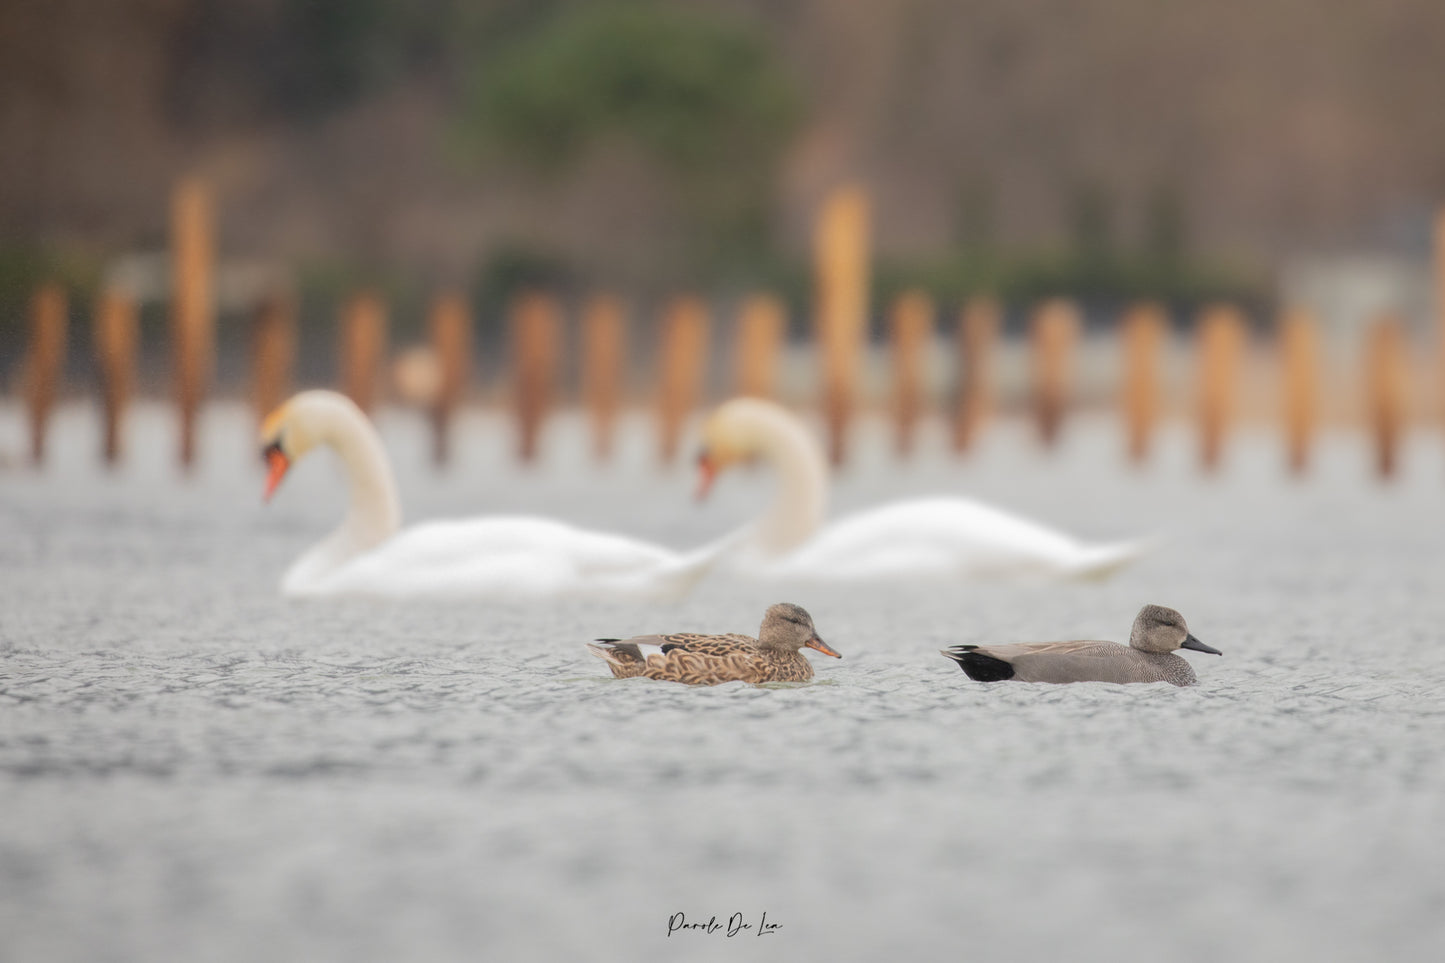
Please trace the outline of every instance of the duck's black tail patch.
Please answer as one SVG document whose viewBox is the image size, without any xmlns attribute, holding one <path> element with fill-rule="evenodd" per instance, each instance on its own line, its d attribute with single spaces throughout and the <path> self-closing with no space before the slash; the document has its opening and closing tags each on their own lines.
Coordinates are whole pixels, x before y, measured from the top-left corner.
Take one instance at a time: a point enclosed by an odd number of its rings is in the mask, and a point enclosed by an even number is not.
<svg viewBox="0 0 1445 963">
<path fill-rule="evenodd" d="M 977 652 L 977 646 L 969 645 L 956 645 L 942 651 L 945 656 L 957 662 L 964 673 L 973 680 L 983 682 L 1003 681 L 1013 678 L 1015 674 L 1013 666 L 1008 662 Z"/>
</svg>

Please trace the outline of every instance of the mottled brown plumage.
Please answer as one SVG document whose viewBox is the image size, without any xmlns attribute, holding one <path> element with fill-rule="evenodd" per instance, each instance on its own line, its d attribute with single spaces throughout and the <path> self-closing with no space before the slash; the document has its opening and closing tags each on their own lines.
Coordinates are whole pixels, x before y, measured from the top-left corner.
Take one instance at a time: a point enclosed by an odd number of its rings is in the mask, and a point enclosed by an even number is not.
<svg viewBox="0 0 1445 963">
<path fill-rule="evenodd" d="M 834 657 L 842 657 L 819 638 L 808 613 L 799 606 L 783 603 L 768 608 L 757 639 L 741 634 L 712 635 L 691 633 L 639 636 L 624 640 L 601 639 L 588 648 L 605 661 L 616 678 L 643 677 L 695 685 L 713 685 L 733 681 L 756 683 L 775 681 L 797 682 L 813 678 L 813 668 L 800 650 L 808 646 Z"/>
</svg>

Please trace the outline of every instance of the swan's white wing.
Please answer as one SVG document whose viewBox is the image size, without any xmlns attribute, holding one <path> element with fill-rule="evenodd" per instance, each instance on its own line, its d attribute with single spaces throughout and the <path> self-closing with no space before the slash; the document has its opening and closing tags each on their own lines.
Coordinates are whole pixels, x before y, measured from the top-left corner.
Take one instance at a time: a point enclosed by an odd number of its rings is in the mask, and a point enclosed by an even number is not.
<svg viewBox="0 0 1445 963">
<path fill-rule="evenodd" d="M 847 516 L 827 526 L 792 552 L 762 566 L 760 572 L 782 577 L 833 579 L 931 577 L 1028 572 L 1081 575 L 1124 563 L 1142 548 L 1136 545 L 1087 547 L 1066 534 L 982 503 L 960 498 L 933 498 L 899 502 Z"/>
<path fill-rule="evenodd" d="M 292 594 L 344 594 L 494 596 L 598 595 L 603 594 L 670 595 L 684 590 L 703 574 L 717 552 L 684 554 L 624 536 L 581 529 L 551 519 L 520 516 L 497 516 L 477 519 L 427 522 L 404 530 L 382 544 L 344 564 L 329 575 L 297 589 L 287 585 Z"/>
</svg>

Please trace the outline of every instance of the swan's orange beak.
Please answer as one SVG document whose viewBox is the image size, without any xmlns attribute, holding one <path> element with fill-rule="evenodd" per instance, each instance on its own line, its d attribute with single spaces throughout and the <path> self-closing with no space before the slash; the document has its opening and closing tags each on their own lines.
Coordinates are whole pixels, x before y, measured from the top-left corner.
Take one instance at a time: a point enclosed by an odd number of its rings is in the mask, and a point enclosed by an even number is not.
<svg viewBox="0 0 1445 963">
<path fill-rule="evenodd" d="M 264 449 L 263 456 L 268 467 L 268 473 L 263 496 L 263 501 L 269 501 L 290 467 L 290 461 L 277 444 L 273 444 Z"/>
<path fill-rule="evenodd" d="M 697 456 L 697 463 L 699 471 L 696 495 L 697 501 L 706 500 L 718 472 L 718 466 L 705 449 Z"/>
<path fill-rule="evenodd" d="M 812 648 L 819 651 L 824 654 L 832 657 L 842 659 L 841 654 L 832 648 L 819 637 L 815 635 L 806 643 L 806 647 Z"/>
</svg>

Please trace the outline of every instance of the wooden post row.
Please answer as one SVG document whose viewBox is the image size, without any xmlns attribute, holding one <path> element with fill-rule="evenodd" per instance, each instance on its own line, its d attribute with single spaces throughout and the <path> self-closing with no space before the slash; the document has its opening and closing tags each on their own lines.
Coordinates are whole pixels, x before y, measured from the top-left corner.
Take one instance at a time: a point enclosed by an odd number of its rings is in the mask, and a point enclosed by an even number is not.
<svg viewBox="0 0 1445 963">
<path fill-rule="evenodd" d="M 122 428 L 124 415 L 134 384 L 134 375 L 138 345 L 138 321 L 136 305 L 128 294 L 116 288 L 101 293 L 94 317 L 94 345 L 102 404 L 103 432 L 102 454 L 106 465 L 113 466 L 121 459 L 123 446 Z"/>
<path fill-rule="evenodd" d="M 292 296 L 282 293 L 275 293 L 265 298 L 257 307 L 252 322 L 252 406 L 258 421 L 265 418 L 289 396 L 296 351 L 296 307 Z"/>
<path fill-rule="evenodd" d="M 450 433 L 455 410 L 463 398 L 471 373 L 472 351 L 472 319 L 464 299 L 454 292 L 438 297 L 432 306 L 429 321 L 429 336 L 432 353 L 437 363 L 439 376 L 436 396 L 432 399 L 431 416 L 433 431 L 433 462 L 438 465 L 446 464 L 450 456 Z"/>
<path fill-rule="evenodd" d="M 30 328 L 25 367 L 24 387 L 28 406 L 32 462 L 37 465 L 44 463 L 49 419 L 63 380 L 68 333 L 68 300 L 64 289 L 57 283 L 46 283 L 35 292 L 30 303 Z"/>
<path fill-rule="evenodd" d="M 183 466 L 190 467 L 195 460 L 198 412 L 211 378 L 214 349 L 214 307 L 213 280 L 215 256 L 212 200 L 208 189 L 199 179 L 189 178 L 178 183 L 172 197 L 172 331 L 175 372 L 175 388 L 180 417 L 180 460 Z"/>
<path fill-rule="evenodd" d="M 1126 312 L 1121 325 L 1124 352 L 1122 397 L 1129 459 L 1138 465 L 1146 460 L 1150 452 L 1153 433 L 1162 409 L 1162 392 L 1159 371 L 1160 355 L 1168 328 L 1168 319 L 1162 306 L 1154 303 L 1142 303 L 1132 307 Z"/>
<path fill-rule="evenodd" d="M 706 306 L 697 297 L 678 297 L 667 306 L 662 320 L 661 341 L 658 354 L 658 387 L 659 451 L 663 463 L 670 463 L 675 459 L 687 417 L 701 400 L 706 374 L 706 358 L 709 335 L 709 320 Z"/>
<path fill-rule="evenodd" d="M 1319 417 L 1319 389 L 1318 378 L 1319 358 L 1318 337 L 1314 320 L 1308 312 L 1300 308 L 1292 308 L 1286 312 L 1279 325 L 1279 344 L 1282 384 L 1282 404 L 1288 469 L 1295 474 L 1303 474 L 1308 468 L 1312 443 Z"/>
<path fill-rule="evenodd" d="M 1226 435 L 1234 417 L 1241 359 L 1246 341 L 1246 324 L 1238 309 L 1230 305 L 1221 304 L 1206 308 L 1200 318 L 1197 339 L 1199 358 L 1199 414 L 1201 437 L 1201 465 L 1208 471 L 1216 470 L 1221 461 Z"/>
<path fill-rule="evenodd" d="M 1437 402 L 1440 419 L 1445 423 L 1445 206 L 1437 212 L 1434 227 L 1433 247 L 1435 308 L 1436 312 L 1435 323 L 1437 382 L 1440 386 Z"/>
<path fill-rule="evenodd" d="M 532 462 L 537 456 L 542 426 L 553 400 L 561 342 L 561 309 L 554 297 L 540 292 L 525 292 L 514 300 L 510 314 L 516 412 L 518 420 L 518 455 L 523 462 Z"/>
<path fill-rule="evenodd" d="M 1398 469 L 1398 452 L 1408 413 L 1409 384 L 1406 340 L 1401 323 L 1395 317 L 1383 316 L 1373 322 L 1367 332 L 1365 376 L 1368 418 L 1375 449 L 1377 471 L 1383 479 L 1393 477 Z"/>
<path fill-rule="evenodd" d="M 339 344 L 342 391 L 365 412 L 371 412 L 378 399 L 388 339 L 386 307 L 380 296 L 373 292 L 365 291 L 355 295 L 346 302 L 342 312 Z"/>
<path fill-rule="evenodd" d="M 735 391 L 736 395 L 769 398 L 775 397 L 779 358 L 786 327 L 786 312 L 781 301 L 770 295 L 759 294 L 749 297 L 743 304 L 739 315 L 734 363 L 735 375 Z"/>
<path fill-rule="evenodd" d="M 893 361 L 894 412 L 896 432 L 896 450 L 901 457 L 912 453 L 917 423 L 925 408 L 927 355 L 934 336 L 935 310 L 932 301 L 922 292 L 910 291 L 898 296 L 890 313 L 890 333 Z"/>
<path fill-rule="evenodd" d="M 990 370 L 994 346 L 1001 326 L 1002 310 L 995 298 L 973 297 L 965 304 L 959 316 L 957 343 L 957 363 L 959 375 L 958 395 L 953 424 L 953 448 L 956 453 L 962 453 L 974 445 L 990 412 L 992 401 L 993 385 Z"/>
<path fill-rule="evenodd" d="M 625 308 L 619 298 L 603 294 L 592 297 L 584 306 L 581 320 L 582 336 L 582 399 L 591 421 L 594 456 L 599 460 L 609 459 L 613 449 L 616 421 L 621 404 L 624 387 L 627 333 Z"/>
<path fill-rule="evenodd" d="M 845 460 L 848 423 L 853 413 L 857 385 L 867 333 L 869 286 L 869 214 L 867 197 L 861 188 L 855 186 L 838 189 L 827 199 L 817 225 L 815 245 L 817 343 L 822 356 L 822 389 L 830 459 L 836 466 Z"/>
<path fill-rule="evenodd" d="M 1035 312 L 1032 328 L 1034 399 L 1035 414 L 1042 441 L 1050 447 L 1057 443 L 1069 398 L 1074 350 L 1081 325 L 1078 309 L 1068 300 L 1056 298 L 1045 302 Z"/>
</svg>

